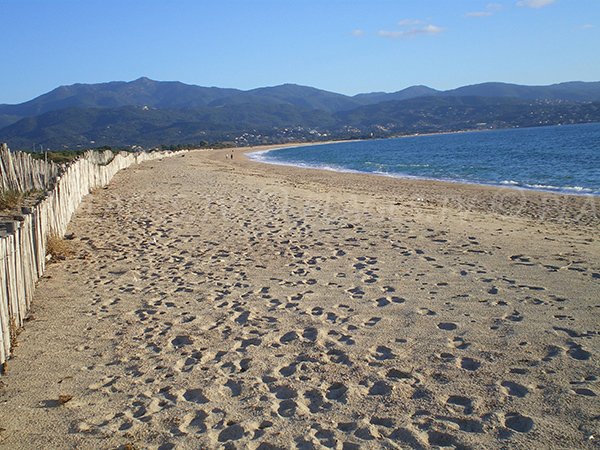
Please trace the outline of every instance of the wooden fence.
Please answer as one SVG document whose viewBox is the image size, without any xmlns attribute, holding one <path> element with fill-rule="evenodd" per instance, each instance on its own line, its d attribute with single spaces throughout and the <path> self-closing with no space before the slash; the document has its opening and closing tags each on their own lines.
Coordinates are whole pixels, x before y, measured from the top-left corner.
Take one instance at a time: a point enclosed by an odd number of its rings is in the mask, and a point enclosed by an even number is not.
<svg viewBox="0 0 600 450">
<path fill-rule="evenodd" d="M 69 221 L 84 197 L 93 189 L 107 185 L 119 170 L 144 161 L 172 156 L 182 152 L 120 153 L 114 156 L 112 152 L 88 152 L 71 164 L 63 166 L 33 159 L 30 155 L 18 152 L 12 154 L 4 143 L 0 149 L 0 187 L 2 191 L 13 190 L 24 192 L 35 190 L 46 190 L 46 197 L 31 208 L 23 208 L 21 215 L 3 224 L 6 231 L 0 238 L 0 374 L 10 354 L 17 330 L 22 327 L 31 303 L 36 282 L 43 274 L 46 262 L 46 246 L 48 236 L 54 234 L 64 236 Z"/>
<path fill-rule="evenodd" d="M 9 190 L 21 192 L 26 192 L 38 190 L 48 190 L 50 186 L 54 185 L 60 170 L 60 166 L 51 162 L 49 163 L 42 160 L 32 158 L 29 154 L 20 152 L 15 153 L 11 153 L 6 144 L 1 144 L 0 149 L 0 174 L 2 175 L 0 179 L 0 190 L 5 191 Z"/>
</svg>

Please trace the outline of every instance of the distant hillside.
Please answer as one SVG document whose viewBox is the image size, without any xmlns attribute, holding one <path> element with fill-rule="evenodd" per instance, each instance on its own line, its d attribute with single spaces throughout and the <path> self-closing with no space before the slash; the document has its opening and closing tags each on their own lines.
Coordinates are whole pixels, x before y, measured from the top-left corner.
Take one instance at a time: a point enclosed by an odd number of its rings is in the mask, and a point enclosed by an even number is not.
<svg viewBox="0 0 600 450">
<path fill-rule="evenodd" d="M 209 106 L 218 106 L 247 104 L 251 103 L 256 104 L 279 104 L 296 106 L 301 108 L 318 110 L 332 112 L 351 109 L 362 105 L 351 97 L 314 88 L 291 84 L 285 84 L 280 86 L 260 88 L 234 94 L 211 102 Z"/>
<path fill-rule="evenodd" d="M 30 149 L 34 144 L 53 149 L 140 145 L 150 147 L 166 144 L 193 144 L 228 141 L 241 145 L 370 137 L 385 137 L 402 134 L 459 130 L 519 127 L 590 122 L 600 122 L 600 102 L 587 103 L 521 100 L 512 98 L 470 97 L 441 97 L 436 95 L 360 106 L 350 110 L 330 112 L 284 103 L 278 104 L 257 102 L 193 108 L 167 109 L 127 106 L 116 108 L 69 108 L 24 119 L 0 130 L 0 141 L 8 142 L 12 149 Z"/>
<path fill-rule="evenodd" d="M 502 83 L 486 83 L 458 88 L 448 91 L 440 91 L 424 86 L 414 86 L 392 93 L 377 92 L 356 95 L 352 97 L 310 87 L 291 84 L 261 88 L 245 91 L 234 89 L 190 85 L 175 81 L 155 81 L 144 77 L 130 82 L 119 81 L 95 84 L 77 84 L 60 87 L 29 101 L 15 105 L 0 105 L 0 129 L 27 117 L 33 117 L 47 112 L 70 108 L 118 108 L 124 106 L 145 106 L 161 109 L 193 109 L 207 106 L 216 107 L 239 105 L 252 103 L 266 106 L 285 105 L 334 113 L 353 109 L 360 106 L 427 96 L 469 96 L 560 100 L 584 102 L 600 101 L 600 82 L 571 82 L 545 86 L 525 86 Z"/>
<path fill-rule="evenodd" d="M 485 83 L 474 85 L 461 87 L 456 89 L 443 92 L 442 95 L 447 96 L 473 96 L 496 97 L 547 100 L 562 100 L 582 102 L 600 101 L 600 82 L 568 82 L 546 86 L 525 86 L 513 84 L 501 83 Z"/>
<path fill-rule="evenodd" d="M 360 107 L 350 111 L 338 113 L 336 116 L 338 123 L 383 136 L 394 134 L 449 131 L 456 130 L 518 127 L 531 127 L 545 125 L 596 122 L 600 122 L 600 102 L 591 103 L 536 101 L 513 98 L 483 97 L 450 97 L 430 96 L 398 101 L 385 102 Z"/>
<path fill-rule="evenodd" d="M 15 105 L 0 105 L 0 116 L 29 117 L 66 108 L 114 108 L 122 106 L 148 106 L 158 108 L 180 108 L 205 106 L 218 99 L 242 92 L 238 90 L 188 85 L 180 82 L 160 81 L 154 81 L 143 77 L 131 82 L 112 82 L 96 84 L 76 84 L 68 86 L 62 86 L 27 102 Z"/>
<path fill-rule="evenodd" d="M 393 93 L 378 92 L 374 93 L 360 94 L 356 95 L 352 98 L 364 105 L 397 100 L 404 100 L 412 98 L 437 95 L 443 92 L 424 86 L 413 86 Z"/>
<path fill-rule="evenodd" d="M 27 118 L 0 130 L 0 142 L 9 142 L 12 149 L 29 149 L 35 144 L 54 149 L 107 146 L 122 146 L 139 145 L 150 147 L 162 144 L 196 143 L 232 140 L 245 133 L 251 133 L 255 136 L 271 132 L 276 128 L 294 127 L 331 126 L 335 125 L 335 120 L 329 113 L 304 109 L 289 105 L 276 105 L 244 104 L 219 107 L 205 107 L 190 109 L 162 109 L 128 106 L 117 108 L 72 108 L 48 112 L 35 117 Z"/>
<path fill-rule="evenodd" d="M 131 82 L 113 82 L 97 84 L 78 84 L 60 87 L 27 102 L 15 105 L 0 105 L 0 128 L 26 117 L 31 117 L 48 112 L 69 108 L 117 108 L 123 106 L 146 106 L 163 109 L 186 108 L 196 108 L 206 106 L 215 107 L 253 103 L 267 105 L 294 105 L 302 108 L 315 109 L 331 112 L 355 107 L 361 104 L 347 96 L 313 88 L 290 84 L 246 91 L 213 87 L 202 87 L 176 82 L 153 81 L 147 78 L 141 78 Z"/>
</svg>

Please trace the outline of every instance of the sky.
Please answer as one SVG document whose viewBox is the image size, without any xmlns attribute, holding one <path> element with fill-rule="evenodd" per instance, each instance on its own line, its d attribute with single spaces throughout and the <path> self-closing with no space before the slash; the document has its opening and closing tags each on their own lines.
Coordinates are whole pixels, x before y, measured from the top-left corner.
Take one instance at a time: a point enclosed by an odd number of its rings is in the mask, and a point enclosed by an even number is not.
<svg viewBox="0 0 600 450">
<path fill-rule="evenodd" d="M 290 83 L 305 85 L 349 95 L 379 91 L 394 92 L 412 85 L 423 85 L 442 90 L 489 81 L 496 81 L 532 85 L 543 85 L 567 81 L 600 81 L 600 0 L 298 0 L 0 0 L 0 103 L 18 103 L 26 101 L 62 85 L 133 80 L 143 76 L 162 81 L 179 81 L 190 84 L 246 89 Z"/>
</svg>

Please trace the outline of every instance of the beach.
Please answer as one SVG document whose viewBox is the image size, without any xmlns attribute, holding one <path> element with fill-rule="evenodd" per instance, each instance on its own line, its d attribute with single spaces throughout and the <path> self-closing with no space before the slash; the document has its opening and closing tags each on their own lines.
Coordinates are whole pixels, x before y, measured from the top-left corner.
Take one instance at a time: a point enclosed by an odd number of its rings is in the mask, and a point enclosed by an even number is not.
<svg viewBox="0 0 600 450">
<path fill-rule="evenodd" d="M 146 162 L 119 172 L 108 187 L 88 195 L 68 227 L 73 255 L 51 264 L 38 285 L 30 316 L 0 382 L 0 448 L 19 448 L 240 448 L 263 449 L 286 448 L 597 448 L 600 437 L 599 387 L 600 197 L 572 196 L 511 189 L 314 170 L 258 163 L 245 158 L 245 150 L 197 151 L 159 161 Z"/>
</svg>

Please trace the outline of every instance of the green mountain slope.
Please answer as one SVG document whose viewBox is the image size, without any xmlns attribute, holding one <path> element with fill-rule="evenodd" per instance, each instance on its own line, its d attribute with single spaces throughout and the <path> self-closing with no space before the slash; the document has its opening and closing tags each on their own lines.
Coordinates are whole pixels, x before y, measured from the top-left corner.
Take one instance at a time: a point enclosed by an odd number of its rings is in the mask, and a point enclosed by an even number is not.
<svg viewBox="0 0 600 450">
<path fill-rule="evenodd" d="M 559 101 L 535 101 L 510 98 L 476 97 L 449 97 L 429 96 L 398 101 L 384 102 L 333 113 L 284 103 L 258 102 L 191 108 L 167 109 L 128 106 L 116 108 L 72 108 L 48 112 L 35 117 L 26 118 L 0 130 L 0 141 L 8 142 L 12 149 L 30 149 L 35 145 L 53 149 L 140 145 L 146 147 L 169 144 L 233 141 L 239 145 L 363 137 L 385 137 L 401 134 L 476 129 L 519 127 L 590 122 L 600 122 L 600 102 L 582 103 Z"/>
<path fill-rule="evenodd" d="M 425 86 L 414 86 L 392 93 L 382 92 L 356 95 L 352 97 L 310 87 L 291 84 L 255 89 L 247 91 L 190 85 L 175 81 L 155 81 L 144 77 L 130 82 L 114 82 L 94 84 L 77 84 L 60 87 L 29 101 L 15 105 L 0 105 L 0 129 L 26 117 L 33 117 L 47 112 L 70 108 L 118 108 L 124 106 L 145 106 L 162 109 L 200 108 L 207 106 L 217 107 L 249 104 L 294 106 L 307 109 L 316 109 L 332 113 L 350 110 L 360 106 L 427 96 L 470 96 L 560 100 L 585 102 L 600 101 L 600 82 L 573 82 L 544 86 L 525 86 L 503 83 L 486 83 L 463 87 L 448 91 L 438 91 Z"/>
</svg>

